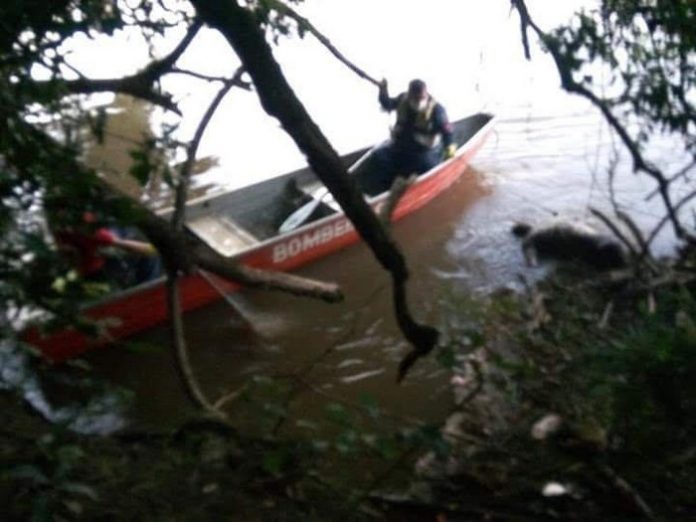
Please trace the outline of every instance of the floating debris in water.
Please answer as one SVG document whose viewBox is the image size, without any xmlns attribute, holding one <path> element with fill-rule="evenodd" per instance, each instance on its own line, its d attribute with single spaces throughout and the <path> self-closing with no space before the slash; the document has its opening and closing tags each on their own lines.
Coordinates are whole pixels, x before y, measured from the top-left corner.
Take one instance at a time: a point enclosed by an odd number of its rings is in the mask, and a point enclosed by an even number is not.
<svg viewBox="0 0 696 522">
<path fill-rule="evenodd" d="M 364 372 L 350 376 L 342 378 L 340 381 L 347 384 L 357 382 L 374 376 L 379 375 L 385 372 L 384 368 L 380 369 L 374 370 Z"/>
<path fill-rule="evenodd" d="M 543 487 L 542 491 L 542 495 L 546 497 L 554 497 L 566 495 L 570 492 L 568 488 L 562 484 L 555 482 L 549 482 Z"/>
</svg>

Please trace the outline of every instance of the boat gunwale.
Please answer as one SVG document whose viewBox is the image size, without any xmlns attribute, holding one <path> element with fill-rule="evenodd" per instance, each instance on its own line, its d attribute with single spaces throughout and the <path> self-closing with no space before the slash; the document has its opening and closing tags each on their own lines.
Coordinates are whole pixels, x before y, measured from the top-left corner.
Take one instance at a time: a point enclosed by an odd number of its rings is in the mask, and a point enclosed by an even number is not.
<svg viewBox="0 0 696 522">
<path fill-rule="evenodd" d="M 341 210 L 317 220 L 309 222 L 295 229 L 284 234 L 279 234 L 263 240 L 242 249 L 230 256 L 224 256 L 228 259 L 233 260 L 241 258 L 253 251 L 261 249 L 289 237 L 295 236 L 314 228 L 318 228 L 333 221 L 346 216 L 346 212 Z M 489 115 L 490 119 L 473 134 L 457 150 L 454 157 L 440 163 L 425 173 L 419 176 L 412 186 L 413 187 L 420 185 L 429 179 L 437 175 L 444 166 L 449 164 L 467 152 L 477 144 L 478 138 L 488 132 L 489 128 L 493 126 L 495 116 Z M 369 196 L 364 199 L 368 205 L 372 206 L 386 199 L 389 195 L 390 191 L 388 190 L 374 196 Z M 363 161 L 374 150 L 386 142 L 382 142 L 372 148 L 357 160 L 354 166 Z M 485 113 L 477 113 L 471 116 L 488 115 Z"/>
</svg>

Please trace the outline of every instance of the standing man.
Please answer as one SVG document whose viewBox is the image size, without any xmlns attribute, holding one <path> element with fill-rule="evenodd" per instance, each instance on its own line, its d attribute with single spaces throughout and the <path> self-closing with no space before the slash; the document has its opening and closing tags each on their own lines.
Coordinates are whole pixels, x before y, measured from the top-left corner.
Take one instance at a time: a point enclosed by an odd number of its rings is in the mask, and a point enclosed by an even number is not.
<svg viewBox="0 0 696 522">
<path fill-rule="evenodd" d="M 386 79 L 382 81 L 379 88 L 379 103 L 385 111 L 396 110 L 396 122 L 392 130 L 392 139 L 388 145 L 375 151 L 375 159 L 379 166 L 375 181 L 379 192 L 389 189 L 396 176 L 407 176 L 426 172 L 435 166 L 443 159 L 448 159 L 455 155 L 456 146 L 453 142 L 452 127 L 443 106 L 428 93 L 426 85 L 422 80 L 414 79 L 409 83 L 408 90 L 394 98 L 389 97 Z"/>
</svg>

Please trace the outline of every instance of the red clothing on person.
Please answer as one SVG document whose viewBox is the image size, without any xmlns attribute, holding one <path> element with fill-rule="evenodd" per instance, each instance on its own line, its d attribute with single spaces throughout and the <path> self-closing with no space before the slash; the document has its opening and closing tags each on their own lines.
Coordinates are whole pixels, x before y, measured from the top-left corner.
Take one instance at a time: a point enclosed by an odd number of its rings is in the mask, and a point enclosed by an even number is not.
<svg viewBox="0 0 696 522">
<path fill-rule="evenodd" d="M 101 247 L 112 245 L 116 239 L 116 235 L 106 228 L 99 228 L 91 235 L 87 235 L 76 232 L 62 232 L 56 235 L 56 239 L 60 246 L 73 249 L 78 257 L 77 262 L 77 268 L 82 276 L 88 276 L 93 275 L 98 272 L 104 267 L 106 260 L 99 252 Z"/>
</svg>

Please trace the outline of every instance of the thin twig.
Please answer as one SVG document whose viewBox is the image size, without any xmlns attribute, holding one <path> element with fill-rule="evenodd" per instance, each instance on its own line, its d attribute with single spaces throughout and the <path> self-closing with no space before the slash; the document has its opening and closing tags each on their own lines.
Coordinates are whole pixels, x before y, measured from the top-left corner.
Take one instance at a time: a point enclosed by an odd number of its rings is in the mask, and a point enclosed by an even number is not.
<svg viewBox="0 0 696 522">
<path fill-rule="evenodd" d="M 212 404 L 208 400 L 200 386 L 190 363 L 184 331 L 180 302 L 178 279 L 178 270 L 170 265 L 167 269 L 167 296 L 172 326 L 172 336 L 176 350 L 178 365 L 190 396 L 196 404 L 215 418 L 226 421 L 227 416 Z M 176 191 L 176 205 L 171 221 L 171 225 L 175 232 L 181 232 L 184 225 L 188 186 L 191 172 L 199 144 L 205 130 L 215 111 L 226 94 L 234 85 L 234 81 L 228 81 L 212 101 L 197 128 L 192 141 L 189 146 L 187 160 L 182 167 Z"/>
<path fill-rule="evenodd" d="M 650 245 L 662 229 L 669 221 L 669 216 L 664 216 L 658 223 L 653 230 L 649 235 L 646 240 L 646 244 Z M 696 197 L 696 191 L 689 194 L 680 200 L 674 207 L 676 212 L 677 212 L 687 203 Z M 688 236 L 686 240 L 694 243 L 694 239 L 693 236 Z"/>
<path fill-rule="evenodd" d="M 248 388 L 246 383 L 239 388 L 232 391 L 224 395 L 217 399 L 213 406 L 217 410 L 221 410 L 224 406 L 230 402 L 238 399 Z"/>
<path fill-rule="evenodd" d="M 620 476 L 608 465 L 599 465 L 598 467 L 600 471 L 623 496 L 632 502 L 636 509 L 640 512 L 647 518 L 651 520 L 656 520 L 655 513 L 635 489 L 624 479 Z"/>
<path fill-rule="evenodd" d="M 635 241 L 641 248 L 643 255 L 650 255 L 649 248 L 641 232 L 633 220 L 624 212 L 618 209 L 616 212 L 618 218 L 625 223 L 629 230 L 632 234 Z"/>
<path fill-rule="evenodd" d="M 638 258 L 639 255 L 637 251 L 634 246 L 628 239 L 608 217 L 603 213 L 600 210 L 590 207 L 590 212 L 603 222 L 621 242 L 623 244 L 624 244 L 631 254 L 632 258 Z"/>
<path fill-rule="evenodd" d="M 308 31 L 319 40 L 319 42 L 323 45 L 341 62 L 362 78 L 372 83 L 376 86 L 380 86 L 380 82 L 350 61 L 331 43 L 329 39 L 322 34 L 310 21 L 303 17 L 289 6 L 277 0 L 270 0 L 270 4 L 280 13 L 288 16 L 294 19 L 299 25 L 303 29 Z"/>
<path fill-rule="evenodd" d="M 640 247 L 640 253 L 637 261 L 646 261 L 647 266 L 655 273 L 659 272 L 653 258 L 649 246 L 635 222 L 625 213 L 619 210 L 617 210 L 616 214 L 626 225 L 633 236 L 636 242 Z"/>
<path fill-rule="evenodd" d="M 696 166 L 696 161 L 690 161 L 689 164 L 684 167 L 671 176 L 668 180 L 670 184 L 682 177 L 685 177 L 689 172 L 691 170 Z M 659 189 L 655 189 L 645 197 L 645 201 L 651 200 L 655 195 L 659 194 Z"/>
<path fill-rule="evenodd" d="M 231 88 L 237 84 L 244 70 L 240 67 L 232 78 L 225 83 L 210 104 L 199 124 L 194 134 L 194 136 L 188 148 L 186 162 L 182 165 L 179 182 L 176 189 L 175 208 L 174 214 L 172 218 L 172 224 L 175 230 L 180 231 L 183 227 L 185 219 L 186 202 L 191 173 L 195 160 L 198 148 L 203 135 L 208 125 L 219 105 Z"/>
<path fill-rule="evenodd" d="M 614 306 L 614 301 L 610 300 L 607 304 L 604 310 L 601 318 L 598 324 L 598 329 L 604 329 L 608 326 L 609 320 L 613 312 Z"/>
<path fill-rule="evenodd" d="M 195 21 L 189 28 L 185 36 L 172 52 L 164 58 L 153 62 L 134 75 L 111 79 L 89 79 L 82 76 L 74 80 L 66 80 L 60 83 L 67 94 L 87 94 L 106 91 L 119 92 L 140 98 L 180 114 L 180 111 L 169 95 L 158 92 L 154 87 L 158 79 L 169 71 L 187 48 L 198 32 L 202 25 L 201 21 Z"/>
<path fill-rule="evenodd" d="M 224 77 L 211 76 L 194 71 L 183 69 L 177 67 L 173 67 L 170 72 L 173 74 L 178 74 L 190 76 L 199 79 L 211 82 L 218 82 L 227 83 L 232 79 Z M 252 83 L 242 80 L 240 76 L 238 79 L 237 87 L 241 88 L 248 91 L 252 91 Z"/>
<path fill-rule="evenodd" d="M 179 289 L 176 274 L 169 274 L 167 282 L 167 296 L 172 328 L 172 336 L 176 351 L 178 368 L 185 384 L 187 392 L 196 405 L 216 419 L 223 422 L 227 422 L 227 417 L 219 410 L 209 402 L 205 394 L 199 384 L 189 358 L 187 346 L 185 341 L 183 324 L 180 303 Z"/>
</svg>

